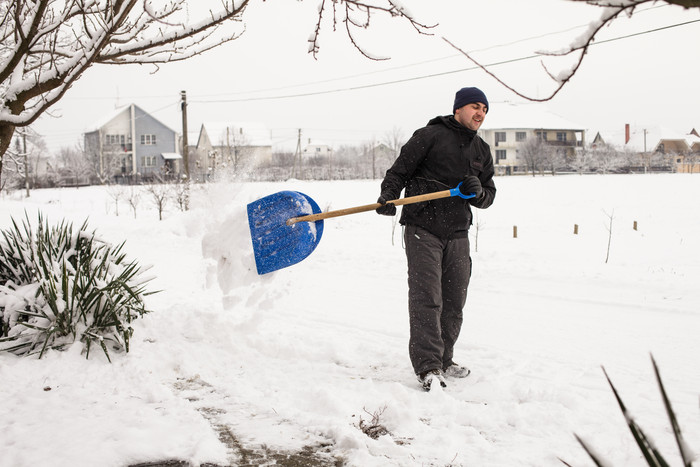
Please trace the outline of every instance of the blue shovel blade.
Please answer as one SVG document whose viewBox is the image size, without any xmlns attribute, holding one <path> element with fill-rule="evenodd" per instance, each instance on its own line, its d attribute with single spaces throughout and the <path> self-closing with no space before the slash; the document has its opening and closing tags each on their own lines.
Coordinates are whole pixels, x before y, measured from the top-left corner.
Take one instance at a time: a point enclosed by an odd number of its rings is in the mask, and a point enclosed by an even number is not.
<svg viewBox="0 0 700 467">
<path fill-rule="evenodd" d="M 248 204 L 247 211 L 257 271 L 261 275 L 293 265 L 301 261 L 313 252 L 321 238 L 323 230 L 323 220 L 311 222 L 300 222 L 290 225 L 286 224 L 287 219 L 321 212 L 320 206 L 308 196 L 302 193 L 293 191 L 282 191 L 267 196 Z"/>
</svg>

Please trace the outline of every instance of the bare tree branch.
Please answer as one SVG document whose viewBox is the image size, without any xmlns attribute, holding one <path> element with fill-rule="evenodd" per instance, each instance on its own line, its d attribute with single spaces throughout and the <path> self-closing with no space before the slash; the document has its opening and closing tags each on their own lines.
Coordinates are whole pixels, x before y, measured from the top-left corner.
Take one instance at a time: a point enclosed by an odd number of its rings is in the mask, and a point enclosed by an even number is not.
<svg viewBox="0 0 700 467">
<path fill-rule="evenodd" d="M 556 96 L 559 92 L 574 76 L 581 66 L 590 46 L 594 43 L 596 37 L 601 30 L 619 16 L 624 13 L 631 16 L 639 5 L 659 1 L 657 0 L 571 0 L 569 1 L 583 2 L 603 8 L 603 12 L 598 20 L 591 23 L 587 30 L 577 38 L 570 45 L 559 51 L 537 51 L 536 55 L 543 56 L 562 57 L 577 54 L 572 66 L 557 73 L 550 71 L 542 61 L 541 63 L 545 72 L 556 84 L 554 90 L 547 96 L 543 98 L 534 97 L 517 90 L 500 78 L 484 64 L 476 59 L 469 53 L 460 48 L 447 38 L 442 39 L 503 86 L 518 96 L 530 101 L 539 102 L 549 101 Z M 700 8 L 700 0 L 663 0 L 667 3 L 679 5 L 688 8 Z"/>
<path fill-rule="evenodd" d="M 3 156 L 10 145 L 15 128 L 29 126 L 61 99 L 72 85 L 94 64 L 150 64 L 156 67 L 160 64 L 188 59 L 238 38 L 246 29 L 240 20 L 250 0 L 220 0 L 218 11 L 209 10 L 196 20 L 190 20 L 188 6 L 196 4 L 196 0 L 15 0 L 11 2 L 0 2 L 0 138 L 0 178 L 2 174 Z M 333 31 L 342 21 L 351 44 L 365 57 L 376 60 L 356 39 L 355 31 L 369 28 L 371 15 L 382 14 L 407 20 L 420 34 L 426 34 L 431 27 L 419 22 L 395 0 L 323 0 L 318 10 L 318 21 L 309 42 L 309 51 L 315 58 L 319 51 L 319 38 L 326 8 L 332 7 Z M 232 23 L 241 23 L 239 28 L 228 27 Z"/>
<path fill-rule="evenodd" d="M 321 32 L 324 12 L 329 8 L 329 2 L 332 9 L 332 22 L 334 31 L 338 22 L 344 24 L 346 32 L 353 46 L 364 56 L 372 60 L 385 60 L 386 57 L 374 57 L 367 49 L 356 41 L 353 30 L 366 29 L 370 27 L 370 18 L 375 14 L 387 14 L 392 17 L 404 19 L 420 34 L 430 35 L 429 31 L 437 25 L 428 25 L 420 22 L 404 7 L 394 0 L 386 0 L 386 6 L 361 0 L 322 0 L 318 8 L 318 20 L 314 32 L 309 39 L 308 51 L 316 58 L 320 48 L 318 40 Z M 353 16 L 358 12 L 364 17 L 365 21 L 360 21 Z M 336 6 L 345 4 L 341 14 Z"/>
</svg>

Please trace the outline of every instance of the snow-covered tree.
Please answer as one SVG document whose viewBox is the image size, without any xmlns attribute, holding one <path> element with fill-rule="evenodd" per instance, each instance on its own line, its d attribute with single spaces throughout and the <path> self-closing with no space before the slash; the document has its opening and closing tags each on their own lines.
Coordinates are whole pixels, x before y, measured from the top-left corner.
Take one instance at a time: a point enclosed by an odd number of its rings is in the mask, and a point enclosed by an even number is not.
<svg viewBox="0 0 700 467">
<path fill-rule="evenodd" d="M 592 158 L 592 165 L 601 173 L 605 174 L 620 168 L 624 166 L 627 160 L 624 154 L 613 147 L 604 145 L 591 152 Z"/>
<path fill-rule="evenodd" d="M 390 167 L 399 156 L 402 146 L 406 143 L 406 139 L 401 128 L 394 126 L 391 131 L 386 133 L 383 141 L 385 145 L 390 151 L 381 151 L 381 155 L 385 160 L 379 161 L 380 173 L 376 174 L 380 177 L 383 177 L 384 173 L 383 172 L 386 168 Z M 373 171 L 373 179 L 375 175 Z"/>
<path fill-rule="evenodd" d="M 46 156 L 46 144 L 42 137 L 35 132 L 31 127 L 24 127 L 15 132 L 12 144 L 8 148 L 5 156 L 6 160 L 6 176 L 0 185 L 0 190 L 4 187 L 22 188 L 26 189 L 26 196 L 30 197 L 30 189 L 39 186 L 45 186 L 50 183 L 48 179 L 50 162 Z"/>
<path fill-rule="evenodd" d="M 543 154 L 544 159 L 543 164 L 544 164 L 543 169 L 549 171 L 551 175 L 555 175 L 559 171 L 567 167 L 569 161 L 564 150 L 553 147 L 547 147 Z"/>
<path fill-rule="evenodd" d="M 518 158 L 524 161 L 528 171 L 530 171 L 534 177 L 537 171 L 543 172 L 547 165 L 547 160 L 552 149 L 540 138 L 531 136 L 524 141 L 519 147 L 518 152 Z"/>
<path fill-rule="evenodd" d="M 79 148 L 64 147 L 59 150 L 56 163 L 57 174 L 59 178 L 58 182 L 62 185 L 67 186 L 88 184 L 92 173 L 92 168 L 88 160 L 85 156 L 83 151 Z"/>
<path fill-rule="evenodd" d="M 169 185 L 160 177 L 156 177 L 156 180 L 146 188 L 147 193 L 150 194 L 152 203 L 156 208 L 158 212 L 159 218 L 162 222 L 164 212 L 169 200 L 170 190 Z"/>
<path fill-rule="evenodd" d="M 16 128 L 30 125 L 62 98 L 71 86 L 93 65 L 160 64 L 188 59 L 239 37 L 245 27 L 231 27 L 232 23 L 240 22 L 249 0 L 15 0 L 0 2 L 0 182 L 4 157 Z M 317 9 L 318 21 L 309 41 L 308 51 L 316 56 L 325 13 L 329 12 L 333 28 L 342 23 L 352 43 L 364 55 L 373 58 L 352 36 L 353 29 L 369 27 L 369 19 L 375 12 L 405 19 L 421 33 L 427 27 L 417 22 L 397 0 L 323 0 Z"/>
<path fill-rule="evenodd" d="M 588 148 L 584 148 L 580 151 L 576 151 L 574 156 L 569 163 L 572 169 L 577 173 L 582 174 L 589 170 L 591 165 L 591 150 Z"/>
</svg>

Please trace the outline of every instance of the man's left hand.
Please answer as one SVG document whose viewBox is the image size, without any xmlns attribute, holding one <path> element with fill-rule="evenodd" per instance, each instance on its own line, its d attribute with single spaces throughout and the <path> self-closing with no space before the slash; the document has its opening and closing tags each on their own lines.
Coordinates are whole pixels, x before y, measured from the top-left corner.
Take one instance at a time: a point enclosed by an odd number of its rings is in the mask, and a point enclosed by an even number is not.
<svg viewBox="0 0 700 467">
<path fill-rule="evenodd" d="M 470 194 L 475 194 L 474 199 L 480 198 L 483 193 L 483 189 L 480 181 L 477 176 L 470 175 L 465 178 L 459 188 L 461 193 L 465 195 Z"/>
</svg>

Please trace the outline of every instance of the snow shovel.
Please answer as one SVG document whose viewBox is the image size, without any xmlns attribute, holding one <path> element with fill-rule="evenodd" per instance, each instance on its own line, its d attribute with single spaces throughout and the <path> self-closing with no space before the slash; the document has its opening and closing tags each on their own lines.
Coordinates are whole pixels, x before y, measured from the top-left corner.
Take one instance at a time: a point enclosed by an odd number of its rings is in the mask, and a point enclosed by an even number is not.
<svg viewBox="0 0 700 467">
<path fill-rule="evenodd" d="M 323 219 L 376 210 L 382 204 L 376 203 L 332 211 L 322 212 L 317 203 L 307 195 L 294 191 L 282 191 L 262 198 L 247 205 L 248 217 L 257 271 L 261 275 L 296 264 L 311 254 L 320 241 L 323 231 Z M 388 202 L 398 206 L 456 196 L 466 199 L 473 198 L 474 194 L 463 195 L 459 189 L 461 182 L 457 187 L 452 189 L 399 199 Z"/>
</svg>

